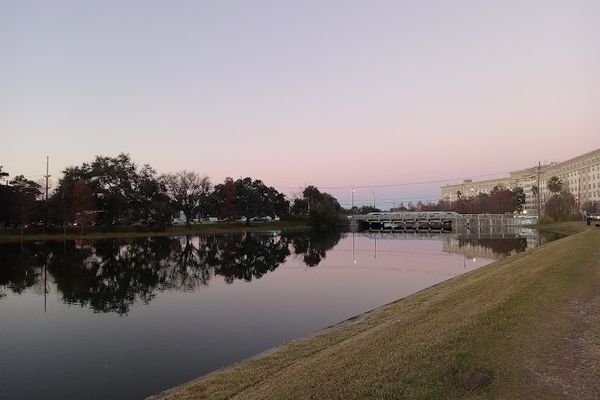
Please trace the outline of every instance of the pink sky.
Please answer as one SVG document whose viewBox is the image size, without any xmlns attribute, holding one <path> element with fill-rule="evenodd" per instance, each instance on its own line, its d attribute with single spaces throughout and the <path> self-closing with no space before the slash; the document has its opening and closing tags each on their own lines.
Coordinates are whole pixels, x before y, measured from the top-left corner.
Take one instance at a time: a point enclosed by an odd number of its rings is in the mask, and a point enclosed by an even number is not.
<svg viewBox="0 0 600 400">
<path fill-rule="evenodd" d="M 437 180 L 498 173 L 528 167 L 539 161 L 563 160 L 600 147 L 600 2 L 592 1 L 429 2 L 425 3 L 369 2 L 199 2 L 52 2 L 7 1 L 0 23 L 0 44 L 5 51 L 0 67 L 0 163 L 9 173 L 40 177 L 44 172 L 46 154 L 51 156 L 51 173 L 56 177 L 64 166 L 90 160 L 95 154 L 112 155 L 128 151 L 137 162 L 149 162 L 162 173 L 186 168 L 207 174 L 217 183 L 227 176 L 252 176 L 274 186 L 293 187 L 309 184 L 351 187 Z M 438 184 L 375 188 L 382 208 L 394 201 L 439 197 Z M 365 188 L 356 193 L 357 203 L 372 202 L 372 189 Z M 350 202 L 350 190 L 331 190 L 344 203 Z"/>
</svg>

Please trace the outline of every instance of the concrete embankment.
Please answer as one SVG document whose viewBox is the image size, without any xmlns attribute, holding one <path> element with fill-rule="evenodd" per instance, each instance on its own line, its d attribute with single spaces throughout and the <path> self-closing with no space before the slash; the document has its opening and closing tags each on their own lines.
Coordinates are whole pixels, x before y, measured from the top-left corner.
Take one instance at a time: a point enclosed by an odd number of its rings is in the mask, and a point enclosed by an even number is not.
<svg viewBox="0 0 600 400">
<path fill-rule="evenodd" d="M 450 280 L 389 305 L 355 322 L 326 330 L 312 337 L 285 345 L 273 352 L 196 380 L 157 397 L 167 399 L 447 399 L 566 399 L 600 399 L 600 326 L 600 230 L 588 230 L 580 224 L 570 228 L 581 232 L 511 257 Z"/>
</svg>

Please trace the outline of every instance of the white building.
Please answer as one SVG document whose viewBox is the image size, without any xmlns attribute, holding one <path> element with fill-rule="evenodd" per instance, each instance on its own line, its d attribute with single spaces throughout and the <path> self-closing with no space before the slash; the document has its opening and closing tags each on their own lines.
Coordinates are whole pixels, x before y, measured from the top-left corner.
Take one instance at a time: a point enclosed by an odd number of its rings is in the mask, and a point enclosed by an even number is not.
<svg viewBox="0 0 600 400">
<path fill-rule="evenodd" d="M 538 184 L 538 174 L 541 199 L 542 205 L 550 195 L 547 185 L 548 180 L 555 175 L 562 180 L 564 189 L 573 194 L 579 205 L 591 201 L 600 201 L 600 149 L 595 150 L 562 162 L 548 164 L 511 172 L 509 177 L 480 181 L 466 180 L 461 184 L 448 185 L 441 187 L 442 200 L 455 201 L 460 197 L 474 197 L 481 193 L 489 193 L 496 187 L 503 187 L 511 189 L 522 187 L 526 197 L 525 208 L 526 212 L 537 215 L 537 198 L 533 190 Z"/>
</svg>

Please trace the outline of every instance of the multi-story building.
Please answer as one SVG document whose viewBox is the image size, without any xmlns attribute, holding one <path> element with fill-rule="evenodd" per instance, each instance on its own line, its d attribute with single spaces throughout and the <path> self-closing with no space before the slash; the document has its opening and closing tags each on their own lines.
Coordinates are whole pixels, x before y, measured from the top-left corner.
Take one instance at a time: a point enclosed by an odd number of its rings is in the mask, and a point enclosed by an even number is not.
<svg viewBox="0 0 600 400">
<path fill-rule="evenodd" d="M 579 204 L 581 204 L 592 201 L 600 201 L 600 149 L 598 149 L 565 161 L 554 164 L 551 169 L 542 175 L 540 184 L 542 201 L 551 195 L 547 185 L 549 179 L 554 176 L 558 177 L 563 183 L 563 189 L 569 191 L 576 199 Z"/>
<path fill-rule="evenodd" d="M 492 179 L 480 181 L 473 181 L 470 179 L 464 180 L 464 182 L 459 184 L 448 185 L 441 187 L 442 195 L 442 199 L 448 201 L 455 201 L 462 197 L 474 197 L 482 193 L 489 193 L 496 187 L 512 188 L 511 178 L 500 178 L 498 179 Z"/>
<path fill-rule="evenodd" d="M 573 194 L 579 205 L 591 201 L 600 201 L 600 149 L 595 150 L 562 162 L 537 166 L 521 170 L 510 172 L 510 177 L 479 181 L 466 180 L 459 184 L 448 185 L 441 187 L 442 200 L 455 201 L 460 197 L 474 197 L 481 193 L 489 193 L 496 187 L 502 187 L 512 189 L 522 187 L 526 197 L 524 208 L 526 212 L 536 214 L 538 209 L 536 189 L 539 180 L 541 204 L 544 204 L 546 199 L 551 195 L 547 187 L 548 180 L 554 176 L 560 178 L 563 183 L 563 188 Z"/>
</svg>

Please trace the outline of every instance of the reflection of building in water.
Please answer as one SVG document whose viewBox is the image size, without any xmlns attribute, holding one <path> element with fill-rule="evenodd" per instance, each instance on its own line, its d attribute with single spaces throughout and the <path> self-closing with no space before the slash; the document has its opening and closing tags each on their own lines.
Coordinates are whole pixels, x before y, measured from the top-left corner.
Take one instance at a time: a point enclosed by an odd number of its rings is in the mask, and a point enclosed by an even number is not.
<svg viewBox="0 0 600 400">
<path fill-rule="evenodd" d="M 444 252 L 464 255 L 469 258 L 500 258 L 521 252 L 539 245 L 540 241 L 538 234 L 534 229 L 521 226 L 506 226 L 504 227 L 487 227 L 483 229 L 461 229 L 451 233 L 441 233 L 437 232 L 421 233 L 375 232 L 360 232 L 358 236 L 367 237 L 373 240 L 379 239 L 392 240 L 442 240 Z"/>
<path fill-rule="evenodd" d="M 444 252 L 464 255 L 470 258 L 490 258 L 492 259 L 505 257 L 525 250 L 529 247 L 529 243 L 528 239 L 523 237 L 503 238 L 479 238 L 455 236 L 453 237 L 447 236 L 443 241 L 443 248 Z"/>
</svg>

